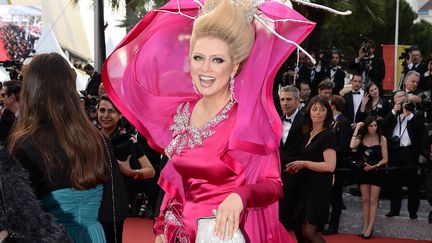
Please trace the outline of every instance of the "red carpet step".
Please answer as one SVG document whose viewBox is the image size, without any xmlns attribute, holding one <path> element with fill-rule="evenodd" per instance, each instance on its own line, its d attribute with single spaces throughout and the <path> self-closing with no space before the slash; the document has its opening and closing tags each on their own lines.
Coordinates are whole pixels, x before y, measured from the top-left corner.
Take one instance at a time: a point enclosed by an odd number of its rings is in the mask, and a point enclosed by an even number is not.
<svg viewBox="0 0 432 243">
<path fill-rule="evenodd" d="M 128 218 L 125 222 L 123 236 L 123 243 L 154 243 L 154 237 L 152 227 L 153 221 L 149 219 L 133 218 Z M 368 242 L 375 243 L 432 243 L 429 241 L 425 241 L 405 239 L 385 238 L 377 236 L 372 238 L 368 240 L 363 240 L 356 235 L 340 234 L 329 236 L 324 237 L 328 243 L 364 243 Z"/>
</svg>

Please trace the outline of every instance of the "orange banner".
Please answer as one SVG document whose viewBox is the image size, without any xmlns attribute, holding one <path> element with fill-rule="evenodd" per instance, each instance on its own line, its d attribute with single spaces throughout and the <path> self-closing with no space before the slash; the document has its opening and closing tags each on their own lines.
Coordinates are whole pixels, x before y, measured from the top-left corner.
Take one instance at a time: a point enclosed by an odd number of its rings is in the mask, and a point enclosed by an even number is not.
<svg viewBox="0 0 432 243">
<path fill-rule="evenodd" d="M 402 70 L 402 61 L 404 60 L 398 60 L 397 67 L 397 75 L 395 79 L 394 74 L 394 70 L 395 66 L 394 59 L 394 45 L 383 45 L 383 57 L 385 65 L 385 77 L 383 81 L 383 89 L 386 90 L 392 90 L 390 91 L 396 90 L 399 85 Z M 409 48 L 411 46 L 407 45 L 398 45 L 398 49 L 397 56 L 398 57 L 404 52 L 405 48 Z"/>
</svg>

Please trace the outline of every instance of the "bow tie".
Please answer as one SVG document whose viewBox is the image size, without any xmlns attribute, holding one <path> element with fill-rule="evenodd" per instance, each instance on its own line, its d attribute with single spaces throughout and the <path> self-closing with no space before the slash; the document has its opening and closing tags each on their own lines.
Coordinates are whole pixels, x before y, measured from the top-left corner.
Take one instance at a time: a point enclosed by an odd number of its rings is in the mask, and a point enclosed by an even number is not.
<svg viewBox="0 0 432 243">
<path fill-rule="evenodd" d="M 352 91 L 353 96 L 354 95 L 357 94 L 361 94 L 360 91 Z"/>
<path fill-rule="evenodd" d="M 337 68 L 332 68 L 330 69 L 336 72 L 337 70 Z"/>
<path fill-rule="evenodd" d="M 414 94 L 414 92 L 407 92 L 407 94 Z"/>
<path fill-rule="evenodd" d="M 292 123 L 291 119 L 287 119 L 285 116 L 282 120 L 289 123 Z"/>
</svg>

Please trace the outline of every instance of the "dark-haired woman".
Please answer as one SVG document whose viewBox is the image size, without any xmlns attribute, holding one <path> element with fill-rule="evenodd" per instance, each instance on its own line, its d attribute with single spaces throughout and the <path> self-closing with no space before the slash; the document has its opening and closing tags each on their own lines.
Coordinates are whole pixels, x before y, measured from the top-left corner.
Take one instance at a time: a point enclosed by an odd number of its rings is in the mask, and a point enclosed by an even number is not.
<svg viewBox="0 0 432 243">
<path fill-rule="evenodd" d="M 365 87 L 365 92 L 362 98 L 361 104 L 358 112 L 356 116 L 356 122 L 364 121 L 364 120 L 369 114 L 376 115 L 378 120 L 382 120 L 391 110 L 389 103 L 383 99 L 380 95 L 378 86 L 375 83 L 371 82 Z"/>
<path fill-rule="evenodd" d="M 123 175 L 126 176 L 125 181 L 128 197 L 122 198 L 118 206 L 119 207 L 128 209 L 128 198 L 129 200 L 129 204 L 131 205 L 137 193 L 139 184 L 137 180 L 142 180 L 151 178 L 156 174 L 151 164 L 145 155 L 143 150 L 132 135 L 123 130 L 120 124 L 123 116 L 117 108 L 107 96 L 101 96 L 98 104 L 97 117 L 101 128 L 101 132 L 110 140 L 113 146 L 115 155 Z M 116 215 L 117 234 L 118 236 L 117 242 L 121 242 L 121 238 L 124 221 L 127 215 L 125 210 L 122 211 L 126 213 Z M 113 238 L 112 229 L 113 229 L 112 222 L 113 217 L 106 217 L 110 221 L 108 222 L 101 220 L 107 237 L 107 241 L 110 242 L 109 238 Z M 118 179 L 123 180 L 123 178 Z"/>
<path fill-rule="evenodd" d="M 302 224 L 303 234 L 306 242 L 317 243 L 325 242 L 323 238 L 317 233 L 317 226 L 325 224 L 328 218 L 329 207 L 331 198 L 332 180 L 332 173 L 335 169 L 336 163 L 336 142 L 335 137 L 331 129 L 333 118 L 331 107 L 326 99 L 315 96 L 310 102 L 306 109 L 305 116 L 306 122 L 304 127 L 305 137 L 301 151 L 303 160 L 295 161 L 287 165 L 286 171 L 290 173 L 303 173 L 302 186 L 299 205 L 296 214 Z"/>
<path fill-rule="evenodd" d="M 52 215 L 58 223 L 63 224 L 71 238 L 75 242 L 105 242 L 104 230 L 98 220 L 98 213 L 101 203 L 104 189 L 103 185 L 109 177 L 104 154 L 105 150 L 100 133 L 88 119 L 80 104 L 79 97 L 76 91 L 75 79 L 76 75 L 67 62 L 61 55 L 55 53 L 38 55 L 33 58 L 24 79 L 19 108 L 20 113 L 14 131 L 10 137 L 9 147 L 10 151 L 21 163 L 28 170 L 33 189 L 40 200 L 44 210 Z"/>
<path fill-rule="evenodd" d="M 357 123 L 356 127 L 349 146 L 353 149 L 357 149 L 358 159 L 359 163 L 362 163 L 359 181 L 363 205 L 363 229 L 360 235 L 363 239 L 367 239 L 371 238 L 375 222 L 378 204 L 378 200 L 381 187 L 383 183 L 384 173 L 378 170 L 377 169 L 385 165 L 388 159 L 387 144 L 386 137 L 382 136 L 378 124 L 377 116 L 373 115 L 370 115 L 362 122 Z"/>
</svg>

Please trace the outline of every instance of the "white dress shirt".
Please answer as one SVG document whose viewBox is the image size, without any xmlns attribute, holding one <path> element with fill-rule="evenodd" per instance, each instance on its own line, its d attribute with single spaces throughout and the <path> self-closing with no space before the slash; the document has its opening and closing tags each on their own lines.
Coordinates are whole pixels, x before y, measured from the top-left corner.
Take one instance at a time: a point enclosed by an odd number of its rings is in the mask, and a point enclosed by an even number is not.
<svg viewBox="0 0 432 243">
<path fill-rule="evenodd" d="M 407 122 L 411 120 L 414 116 L 415 115 L 411 113 L 410 115 L 406 117 L 402 114 L 398 115 L 397 118 L 397 122 L 395 127 L 393 131 L 393 136 L 398 136 L 400 139 L 400 146 L 402 147 L 406 147 L 412 145 L 412 143 L 410 139 L 408 130 L 407 129 Z"/>
<path fill-rule="evenodd" d="M 283 126 L 282 141 L 284 145 L 285 143 L 287 138 L 290 130 L 292 126 L 292 124 L 296 115 L 297 115 L 299 109 L 296 109 L 291 116 L 287 117 L 283 120 L 282 124 Z M 289 122 L 285 120 L 288 120 L 290 120 L 290 122 Z"/>
<path fill-rule="evenodd" d="M 353 98 L 354 114 L 354 120 L 355 122 L 355 118 L 360 105 L 362 100 L 362 98 L 364 95 L 364 91 L 365 90 L 361 89 L 359 90 L 360 94 L 353 94 Z M 353 91 L 354 93 L 354 90 Z"/>
</svg>

